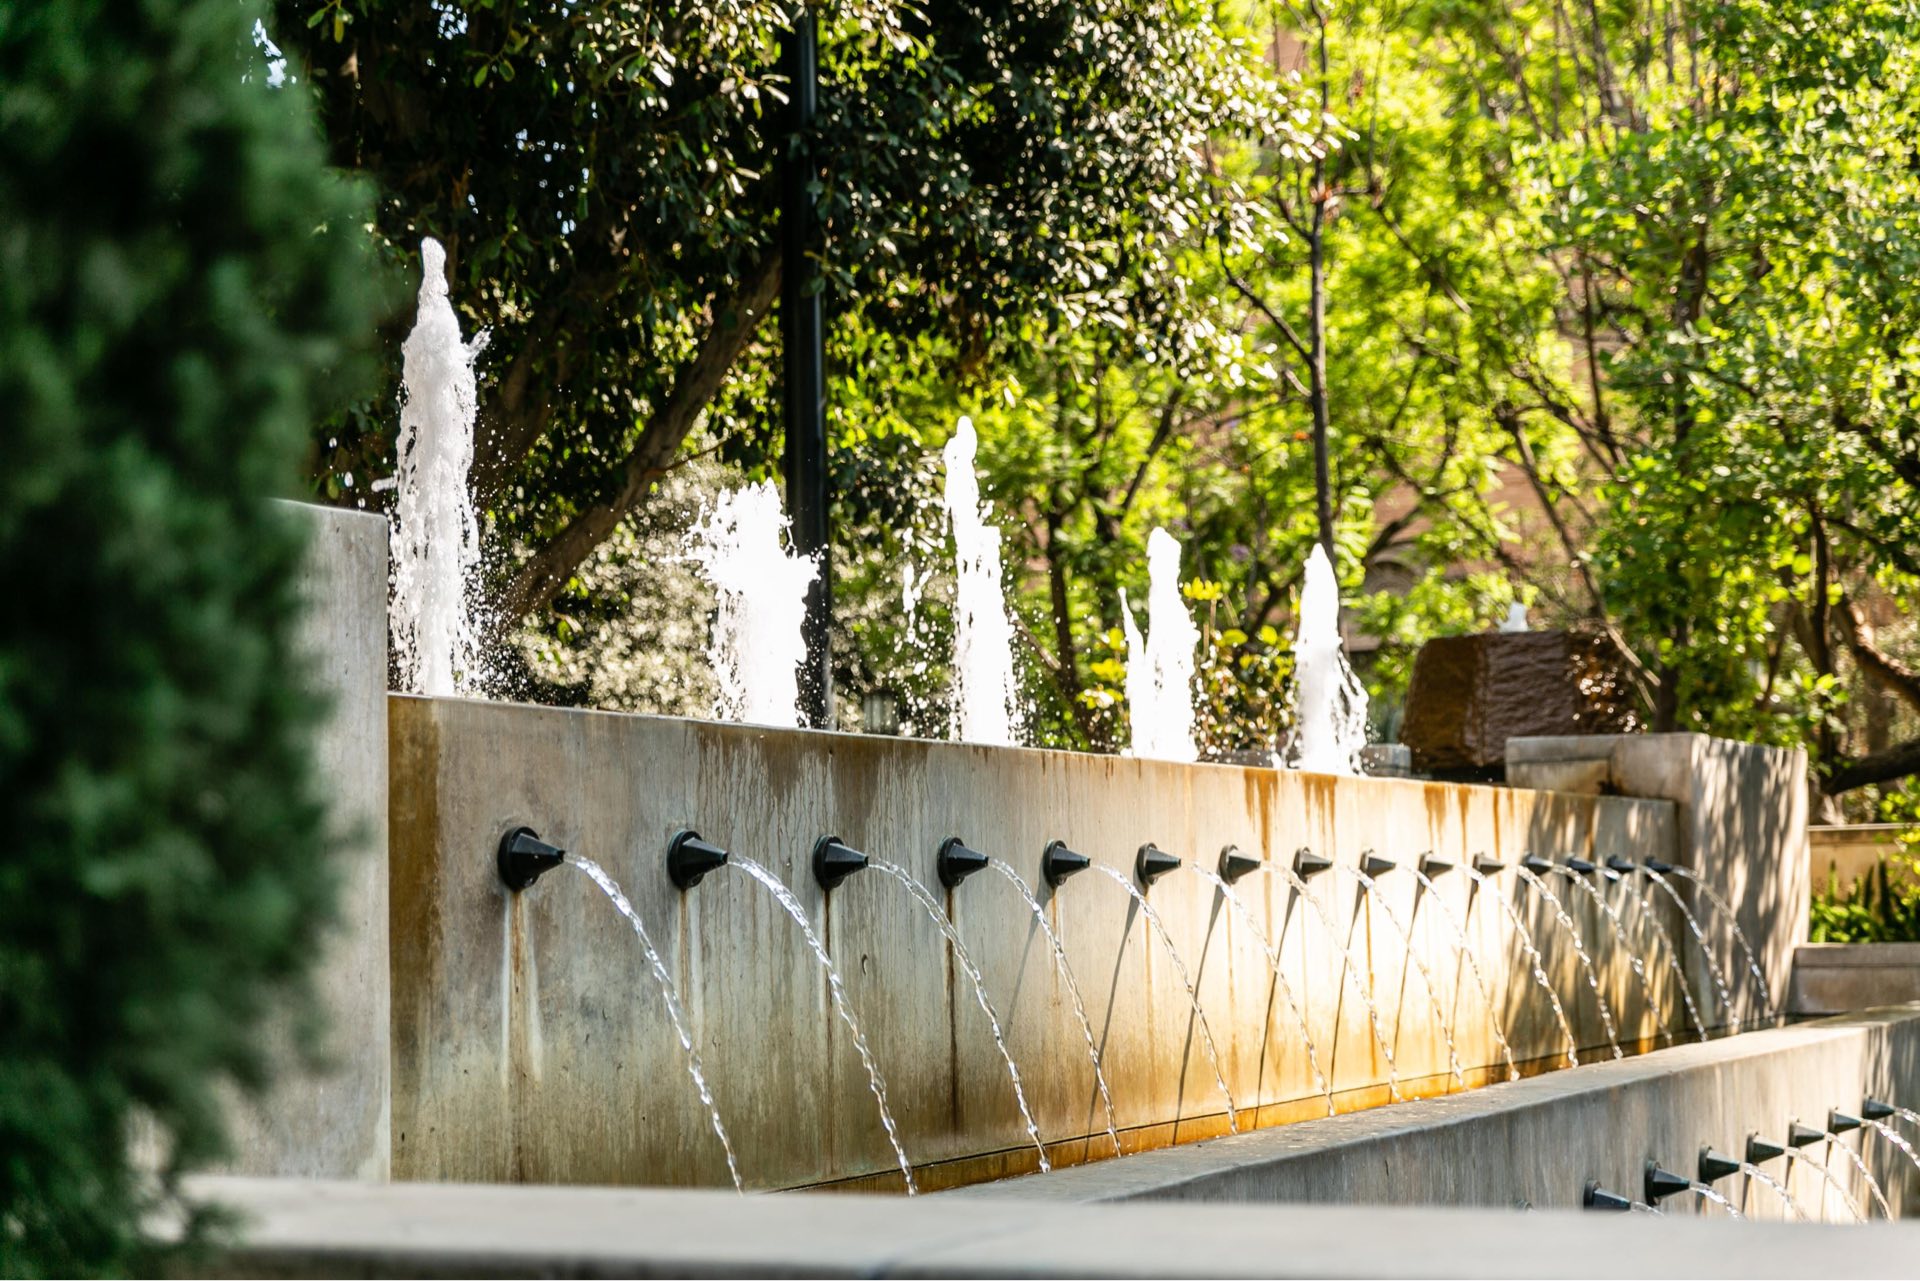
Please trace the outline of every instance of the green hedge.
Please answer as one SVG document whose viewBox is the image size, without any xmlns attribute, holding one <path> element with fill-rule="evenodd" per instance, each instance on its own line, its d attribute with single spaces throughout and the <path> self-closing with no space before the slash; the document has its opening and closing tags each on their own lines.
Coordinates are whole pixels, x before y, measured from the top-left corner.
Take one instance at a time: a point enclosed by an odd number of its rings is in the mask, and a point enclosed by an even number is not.
<svg viewBox="0 0 1920 1281">
<path fill-rule="evenodd" d="M 138 1217 L 170 1199 L 174 1175 L 221 1152 L 220 1079 L 261 1083 L 257 1030 L 268 1010 L 310 1011 L 302 975 L 332 908 L 328 847 L 306 740 L 318 710 L 291 645 L 299 535 L 266 498 L 296 492 L 306 426 L 364 385 L 358 350 L 374 326 L 373 273 L 361 245 L 369 200 L 327 172 L 301 88 L 269 89 L 249 39 L 255 14 L 242 0 L 35 0 L 0 4 L 0 837 L 0 1269 L 8 1273 L 118 1272 L 156 1262 L 141 1246 Z M 159 1181 L 134 1173 L 129 1135 L 152 1137 L 163 1154 Z"/>
</svg>

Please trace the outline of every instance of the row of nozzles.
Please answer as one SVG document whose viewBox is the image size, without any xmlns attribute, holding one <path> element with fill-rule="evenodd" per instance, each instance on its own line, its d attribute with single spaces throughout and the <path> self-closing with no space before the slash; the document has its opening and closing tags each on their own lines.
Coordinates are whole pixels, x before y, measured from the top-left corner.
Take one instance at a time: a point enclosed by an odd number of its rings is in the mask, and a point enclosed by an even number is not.
<svg viewBox="0 0 1920 1281">
<path fill-rule="evenodd" d="M 541 841 L 533 829 L 522 826 L 509 830 L 498 843 L 497 864 L 501 880 L 513 891 L 523 890 L 565 858 L 565 851 Z M 674 834 L 667 847 L 667 869 L 674 884 L 685 891 L 728 862 L 729 852 L 689 829 Z M 812 848 L 810 866 L 821 888 L 829 891 L 868 864 L 868 857 L 834 835 L 822 835 Z M 1672 870 L 1671 865 L 1652 858 L 1637 863 L 1615 854 L 1602 865 L 1571 856 L 1556 864 L 1537 854 L 1527 854 L 1520 864 L 1536 874 L 1557 871 L 1574 876 L 1597 872 L 1613 878 L 1644 869 L 1663 874 Z M 989 864 L 988 856 L 967 846 L 959 836 L 950 836 L 940 845 L 935 861 L 940 882 L 950 890 Z M 1090 859 L 1055 839 L 1041 852 L 1041 876 L 1053 887 L 1090 865 Z M 1183 860 L 1148 841 L 1137 849 L 1133 870 L 1143 887 L 1180 867 Z M 1232 883 L 1262 866 L 1263 861 L 1230 844 L 1222 849 L 1216 867 L 1221 880 Z M 1307 879 L 1334 866 L 1330 859 L 1302 846 L 1292 857 L 1293 872 Z M 1399 865 L 1369 850 L 1362 855 L 1359 870 L 1376 879 Z M 1418 857 L 1420 872 L 1431 878 L 1451 870 L 1456 865 L 1429 852 Z M 1473 866 L 1481 875 L 1492 875 L 1506 868 L 1503 861 L 1484 854 L 1474 857 Z"/>
<path fill-rule="evenodd" d="M 1789 1149 L 1805 1148 L 1824 1139 L 1861 1128 L 1867 1121 L 1886 1121 L 1899 1115 L 1899 1108 L 1871 1097 L 1864 1099 L 1859 1117 L 1830 1109 L 1825 1130 L 1791 1121 L 1784 1144 L 1771 1142 L 1754 1133 L 1747 1135 L 1743 1162 L 1704 1145 L 1699 1150 L 1696 1163 L 1697 1178 L 1691 1179 L 1649 1160 L 1644 1166 L 1641 1206 L 1651 1206 L 1671 1196 L 1704 1185 L 1709 1186 L 1744 1169 L 1785 1155 Z M 1582 1200 L 1585 1208 L 1603 1211 L 1629 1211 L 1636 1205 L 1635 1199 L 1604 1188 L 1597 1180 L 1587 1183 Z"/>
</svg>

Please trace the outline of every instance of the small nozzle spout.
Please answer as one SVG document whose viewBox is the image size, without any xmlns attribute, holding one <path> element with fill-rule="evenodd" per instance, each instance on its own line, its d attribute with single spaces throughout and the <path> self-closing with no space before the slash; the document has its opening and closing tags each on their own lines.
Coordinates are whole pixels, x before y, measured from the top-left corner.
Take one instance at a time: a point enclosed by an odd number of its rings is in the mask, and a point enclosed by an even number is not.
<svg viewBox="0 0 1920 1281">
<path fill-rule="evenodd" d="M 1043 852 L 1041 863 L 1042 876 L 1049 885 L 1056 888 L 1069 877 L 1088 868 L 1090 864 L 1089 858 L 1070 849 L 1062 841 L 1056 840 L 1049 843 Z"/>
<path fill-rule="evenodd" d="M 1236 846 L 1228 845 L 1221 852 L 1218 869 L 1221 879 L 1231 884 L 1262 866 L 1262 860 L 1244 853 Z"/>
<path fill-rule="evenodd" d="M 1827 1120 L 1827 1131 L 1833 1134 L 1840 1134 L 1860 1128 L 1864 1123 L 1861 1118 L 1830 1109 Z"/>
<path fill-rule="evenodd" d="M 1638 870 L 1638 866 L 1625 856 L 1616 853 L 1608 857 L 1606 864 L 1609 870 L 1621 875 L 1630 874 Z"/>
<path fill-rule="evenodd" d="M 822 889 L 830 891 L 848 877 L 868 866 L 867 855 L 847 846 L 836 836 L 823 836 L 817 841 L 812 854 L 812 871 Z"/>
<path fill-rule="evenodd" d="M 1421 856 L 1418 862 L 1420 872 L 1431 880 L 1443 874 L 1454 869 L 1455 863 L 1439 858 L 1433 852 L 1427 852 Z"/>
<path fill-rule="evenodd" d="M 1642 869 L 1664 876 L 1671 873 L 1675 870 L 1674 865 L 1659 859 L 1650 857 L 1642 861 Z"/>
<path fill-rule="evenodd" d="M 669 876 L 673 883 L 683 891 L 695 886 L 709 873 L 728 863 L 729 851 L 705 842 L 695 831 L 683 830 L 674 836 L 668 845 L 667 860 Z"/>
<path fill-rule="evenodd" d="M 1376 879 L 1380 876 L 1395 869 L 1398 865 L 1395 861 L 1379 855 L 1371 850 L 1363 852 L 1360 868 L 1368 877 Z"/>
<path fill-rule="evenodd" d="M 1577 876 L 1589 875 L 1599 870 L 1596 864 L 1584 858 L 1577 856 L 1569 856 L 1561 862 L 1561 870 L 1570 875 Z"/>
<path fill-rule="evenodd" d="M 496 852 L 496 864 L 499 877 L 512 892 L 524 891 L 547 871 L 561 864 L 565 858 L 565 851 L 541 841 L 531 827 L 520 826 L 503 833 Z"/>
<path fill-rule="evenodd" d="M 1150 886 L 1154 881 L 1181 866 L 1181 859 L 1166 852 L 1149 842 L 1140 846 L 1137 852 L 1135 868 L 1136 877 L 1143 886 Z"/>
<path fill-rule="evenodd" d="M 1663 1169 L 1650 1159 L 1644 1166 L 1644 1199 L 1649 1204 L 1656 1204 L 1667 1197 L 1690 1190 L 1693 1181 L 1683 1175 Z"/>
<path fill-rule="evenodd" d="M 1314 852 L 1306 847 L 1301 847 L 1295 854 L 1293 862 L 1293 870 L 1302 880 L 1309 880 L 1314 876 L 1327 870 L 1332 866 L 1331 860 Z"/>
<path fill-rule="evenodd" d="M 1763 1139 L 1755 1132 L 1747 1137 L 1745 1148 L 1745 1158 L 1747 1163 L 1755 1166 L 1784 1155 L 1786 1151 L 1785 1147 Z"/>
<path fill-rule="evenodd" d="M 1826 1136 L 1825 1131 L 1796 1122 L 1791 1122 L 1789 1129 L 1787 1141 L 1789 1147 L 1798 1148 L 1805 1147 L 1823 1140 Z"/>
<path fill-rule="evenodd" d="M 1740 1171 L 1741 1162 L 1714 1150 L 1711 1146 L 1703 1145 L 1699 1151 L 1698 1162 L 1698 1180 L 1704 1184 L 1710 1184 Z"/>
<path fill-rule="evenodd" d="M 1895 1117 L 1898 1113 L 1898 1109 L 1889 1103 L 1869 1097 L 1863 1100 L 1861 1114 L 1866 1120 L 1883 1121 Z"/>
<path fill-rule="evenodd" d="M 1506 866 L 1504 862 L 1491 854 L 1481 853 L 1475 855 L 1472 862 L 1474 870 L 1482 876 L 1492 876 L 1504 871 Z"/>
<path fill-rule="evenodd" d="M 1520 866 L 1533 873 L 1537 876 L 1543 876 L 1554 870 L 1554 865 L 1543 856 L 1529 851 L 1521 860 Z"/>
<path fill-rule="evenodd" d="M 958 836 L 951 836 L 942 843 L 937 856 L 937 870 L 940 881 L 948 889 L 956 888 L 969 876 L 985 868 L 988 864 L 988 856 L 966 846 Z"/>
<path fill-rule="evenodd" d="M 1626 1212 L 1631 1210 L 1632 1204 L 1630 1199 L 1608 1190 L 1601 1186 L 1597 1180 L 1589 1180 L 1585 1186 L 1582 1202 L 1583 1207 L 1589 1210 L 1615 1212 Z"/>
</svg>

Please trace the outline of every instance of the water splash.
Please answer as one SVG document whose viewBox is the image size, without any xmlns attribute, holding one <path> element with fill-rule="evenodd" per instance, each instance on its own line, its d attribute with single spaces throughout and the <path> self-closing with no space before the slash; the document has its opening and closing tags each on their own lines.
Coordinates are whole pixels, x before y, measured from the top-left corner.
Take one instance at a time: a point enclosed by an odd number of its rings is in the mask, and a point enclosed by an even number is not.
<svg viewBox="0 0 1920 1281">
<path fill-rule="evenodd" d="M 1728 1215 L 1735 1219 L 1743 1219 L 1747 1217 L 1739 1211 L 1728 1198 L 1707 1184 L 1697 1181 L 1689 1185 L 1698 1198 L 1718 1205 L 1725 1209 Z"/>
<path fill-rule="evenodd" d="M 876 1102 L 882 1124 L 904 1180 L 906 1193 L 911 1196 L 918 1191 L 912 1167 L 900 1140 L 898 1129 L 888 1104 L 884 1082 L 850 1006 L 840 974 L 807 917 L 804 909 L 790 889 L 769 870 L 754 860 L 735 852 L 725 866 L 737 869 L 764 887 L 794 922 L 826 974 L 831 999 L 840 1018 L 847 1028 L 866 1072 L 870 1089 Z"/>
<path fill-rule="evenodd" d="M 1199 758 L 1194 732 L 1192 686 L 1199 635 L 1180 590 L 1180 543 L 1163 529 L 1155 527 L 1148 540 L 1149 595 L 1147 637 L 1142 637 L 1125 593 L 1121 591 L 1121 610 L 1128 654 L 1125 684 L 1131 727 L 1130 755 L 1188 763 Z"/>
<path fill-rule="evenodd" d="M 1341 641 L 1339 622 L 1340 605 L 1338 583 L 1324 548 L 1316 543 L 1308 558 L 1299 609 L 1299 623 L 1294 650 L 1295 674 L 1295 725 L 1286 760 L 1290 768 L 1329 774 L 1355 775 L 1362 772 L 1360 754 L 1367 742 L 1367 695 L 1348 663 Z"/>
<path fill-rule="evenodd" d="M 1751 1179 L 1759 1182 L 1773 1192 L 1798 1221 L 1808 1221 L 1808 1215 L 1784 1185 L 1750 1162 L 1741 1161 L 1741 1170 Z"/>
<path fill-rule="evenodd" d="M 1414 945 L 1409 930 L 1379 891 L 1376 879 L 1358 867 L 1337 863 L 1335 867 L 1349 872 L 1364 890 L 1369 901 L 1379 907 L 1402 942 L 1404 953 L 1414 964 L 1425 985 L 1434 1019 L 1442 1030 L 1452 1077 L 1461 1088 L 1465 1088 L 1464 1076 L 1457 1054 L 1453 1029 L 1441 1005 L 1438 988 L 1428 967 Z"/>
<path fill-rule="evenodd" d="M 1756 982 L 1764 1020 L 1773 1020 L 1777 1013 L 1772 998 L 1771 989 L 1754 947 L 1739 923 L 1735 911 L 1723 896 L 1701 876 L 1689 868 L 1675 867 L 1672 872 L 1691 881 L 1707 899 L 1716 912 L 1726 921 L 1745 955 L 1749 972 Z"/>
<path fill-rule="evenodd" d="M 1579 1066 L 1578 1043 L 1557 993 L 1546 971 L 1544 959 L 1526 925 L 1504 893 L 1487 875 L 1472 867 L 1463 865 L 1460 870 L 1478 887 L 1485 889 L 1501 907 L 1530 961 L 1534 981 L 1547 995 L 1553 1013 L 1566 1040 L 1566 1058 L 1568 1067 Z"/>
<path fill-rule="evenodd" d="M 1645 966 L 1626 931 L 1624 923 L 1617 911 L 1601 892 L 1582 875 L 1574 875 L 1569 878 L 1572 883 L 1580 887 L 1601 910 L 1609 924 L 1615 939 L 1628 959 L 1630 966 L 1638 981 L 1647 1011 L 1654 1015 L 1659 1033 L 1670 1045 L 1675 1037 L 1666 1027 L 1664 1013 L 1658 1009 Z"/>
<path fill-rule="evenodd" d="M 1152 930 L 1158 937 L 1188 996 L 1219 1091 L 1226 1105 L 1230 1131 L 1238 1134 L 1237 1106 L 1224 1078 L 1213 1038 L 1191 977 L 1160 917 L 1135 886 L 1124 876 L 1110 867 L 1094 863 L 1097 870 L 1119 884 L 1140 908 Z"/>
<path fill-rule="evenodd" d="M 1195 865 L 1192 869 L 1205 880 L 1220 894 L 1251 932 L 1270 962 L 1277 989 L 1295 1024 L 1306 1053 L 1315 1084 L 1326 1104 L 1328 1117 L 1335 1115 L 1337 1110 L 1329 1082 L 1319 1065 L 1317 1053 L 1307 1022 L 1284 976 L 1279 951 L 1271 942 L 1246 905 L 1224 879 L 1208 869 Z"/>
<path fill-rule="evenodd" d="M 946 472 L 943 503 L 953 531 L 956 548 L 955 634 L 953 659 L 956 735 L 962 741 L 994 745 L 1013 745 L 1018 742 L 1019 698 L 1013 656 L 1013 633 L 1002 588 L 1001 533 L 985 521 L 974 464 L 978 441 L 970 418 L 961 417 L 943 452 Z"/>
<path fill-rule="evenodd" d="M 1602 991 L 1595 967 L 1576 924 L 1560 900 L 1542 880 L 1528 868 L 1516 864 L 1515 871 L 1544 897 L 1559 923 L 1566 932 L 1584 972 L 1585 978 L 1594 995 L 1598 1012 L 1614 1058 L 1619 1060 L 1624 1056 L 1610 1008 Z"/>
<path fill-rule="evenodd" d="M 1689 930 L 1700 947 L 1711 979 L 1715 987 L 1721 1007 L 1727 1018 L 1730 1031 L 1735 1034 L 1740 1033 L 1742 1021 L 1732 999 L 1730 986 L 1724 975 L 1717 958 L 1698 921 L 1669 881 L 1658 872 L 1650 868 L 1642 868 L 1646 875 L 1663 891 L 1679 910 Z"/>
<path fill-rule="evenodd" d="M 611 876 L 593 860 L 569 853 L 565 860 L 589 877 L 607 896 L 616 910 L 631 926 L 663 997 L 669 1019 L 686 1058 L 688 1071 L 700 1099 L 707 1110 L 712 1128 L 724 1151 L 727 1166 L 736 1191 L 745 1191 L 735 1155 L 704 1073 L 675 984 L 639 915 Z"/>
<path fill-rule="evenodd" d="M 1429 899 L 1442 914 L 1456 938 L 1458 954 L 1465 960 L 1471 977 L 1490 1019 L 1495 1038 L 1507 1069 L 1509 1082 L 1520 1078 L 1511 1046 L 1501 1023 L 1500 1011 L 1495 1004 L 1468 937 L 1464 924 L 1447 903 L 1432 880 L 1414 863 L 1408 867 L 1419 883 L 1428 891 Z"/>
<path fill-rule="evenodd" d="M 869 857 L 869 866 L 903 885 L 951 946 L 955 961 L 971 983 L 978 1005 L 988 1021 L 992 1038 L 1005 1065 L 1017 1107 L 1026 1131 L 1039 1154 L 1039 1170 L 1044 1173 L 1052 1170 L 1047 1150 L 1028 1104 L 1019 1070 L 1008 1048 L 1002 1026 L 986 994 L 983 977 L 969 956 L 950 917 L 925 888 L 898 865 L 876 857 Z"/>
<path fill-rule="evenodd" d="M 474 361 L 487 342 L 485 331 L 464 343 L 447 288 L 444 248 L 430 237 L 421 243 L 423 269 L 416 323 L 403 345 L 403 387 L 390 541 L 393 566 L 390 623 L 399 681 L 406 691 L 435 696 L 476 694 L 483 683 L 478 629 L 467 593 L 480 560 L 479 525 L 468 487 L 478 400 Z"/>
<path fill-rule="evenodd" d="M 799 727 L 798 670 L 807 655 L 803 630 L 806 594 L 819 574 L 815 560 L 789 552 L 786 545 L 787 523 L 778 491 L 769 480 L 720 495 L 687 537 L 686 552 L 716 591 L 718 608 L 707 653 L 719 687 L 715 713 L 719 719 L 782 727 Z"/>
<path fill-rule="evenodd" d="M 1320 921 L 1324 931 L 1341 953 L 1343 960 L 1343 978 L 1360 998 L 1366 1011 L 1373 1037 L 1385 1063 L 1390 1098 L 1395 1102 L 1405 1099 L 1399 1087 L 1397 1069 L 1392 1050 L 1370 990 L 1370 985 L 1360 982 L 1363 970 L 1322 906 L 1311 894 L 1306 882 L 1290 867 L 1270 861 L 1262 864 L 1263 868 L 1282 876 Z"/>
<path fill-rule="evenodd" d="M 1060 941 L 1047 919 L 1043 909 L 1027 884 L 1011 866 L 996 857 L 990 857 L 988 864 L 1009 881 L 1026 903 L 1050 946 L 1057 971 L 1067 990 L 1074 1015 L 1083 1033 L 1098 1092 L 1105 1111 L 1107 1132 L 1116 1157 L 1123 1155 L 1112 1097 L 1104 1074 L 1102 1060 L 1075 978 Z"/>
</svg>

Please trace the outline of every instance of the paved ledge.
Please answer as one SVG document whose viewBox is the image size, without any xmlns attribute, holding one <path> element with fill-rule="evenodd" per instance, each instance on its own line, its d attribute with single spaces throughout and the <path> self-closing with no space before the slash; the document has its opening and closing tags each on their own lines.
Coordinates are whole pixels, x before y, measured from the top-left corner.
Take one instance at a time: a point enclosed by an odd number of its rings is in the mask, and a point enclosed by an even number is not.
<svg viewBox="0 0 1920 1281">
<path fill-rule="evenodd" d="M 241 1242 L 209 1276 L 510 1276 L 1239 1277 L 1659 1277 L 1909 1277 L 1920 1254 L 1920 1228 L 1894 1224 L 1849 1228 L 1564 1212 L 1201 1205 L 1057 1206 L 1040 1213 L 1022 1203 L 801 1193 L 741 1198 L 729 1192 L 208 1178 L 193 1189 L 242 1213 Z"/>
<path fill-rule="evenodd" d="M 1803 944 L 1793 951 L 1788 1011 L 1795 1016 L 1823 1016 L 1839 1012 L 1920 1000 L 1920 943 L 1868 943 L 1864 944 Z"/>
<path fill-rule="evenodd" d="M 1059 1203 L 1176 1201 L 1575 1208 L 1589 1178 L 1626 1193 L 1638 1188 L 1646 1160 L 1689 1171 L 1702 1144 L 1739 1153 L 1749 1132 L 1783 1136 L 1791 1119 L 1822 1121 L 1830 1108 L 1855 1111 L 1866 1093 L 1910 1101 L 1920 1087 L 1920 1003 L 1756 1032 L 1556 1072 L 1461 1093 L 1325 1118 L 942 1193 L 939 1200 L 1014 1198 Z M 1920 1198 L 1912 1165 L 1880 1141 L 1866 1151 L 1897 1213 L 1912 1213 Z M 1791 1186 L 1816 1216 L 1826 1192 L 1810 1178 Z M 1749 1213 L 1770 1218 L 1785 1215 L 1782 1207 L 1756 1192 Z M 1849 1157 L 1827 1152 L 1830 1169 L 1850 1182 Z M 1670 1216 L 1686 1216 L 1694 1207 L 1672 1204 Z M 1838 1204 L 1825 1207 L 1827 1218 L 1839 1217 Z"/>
</svg>

